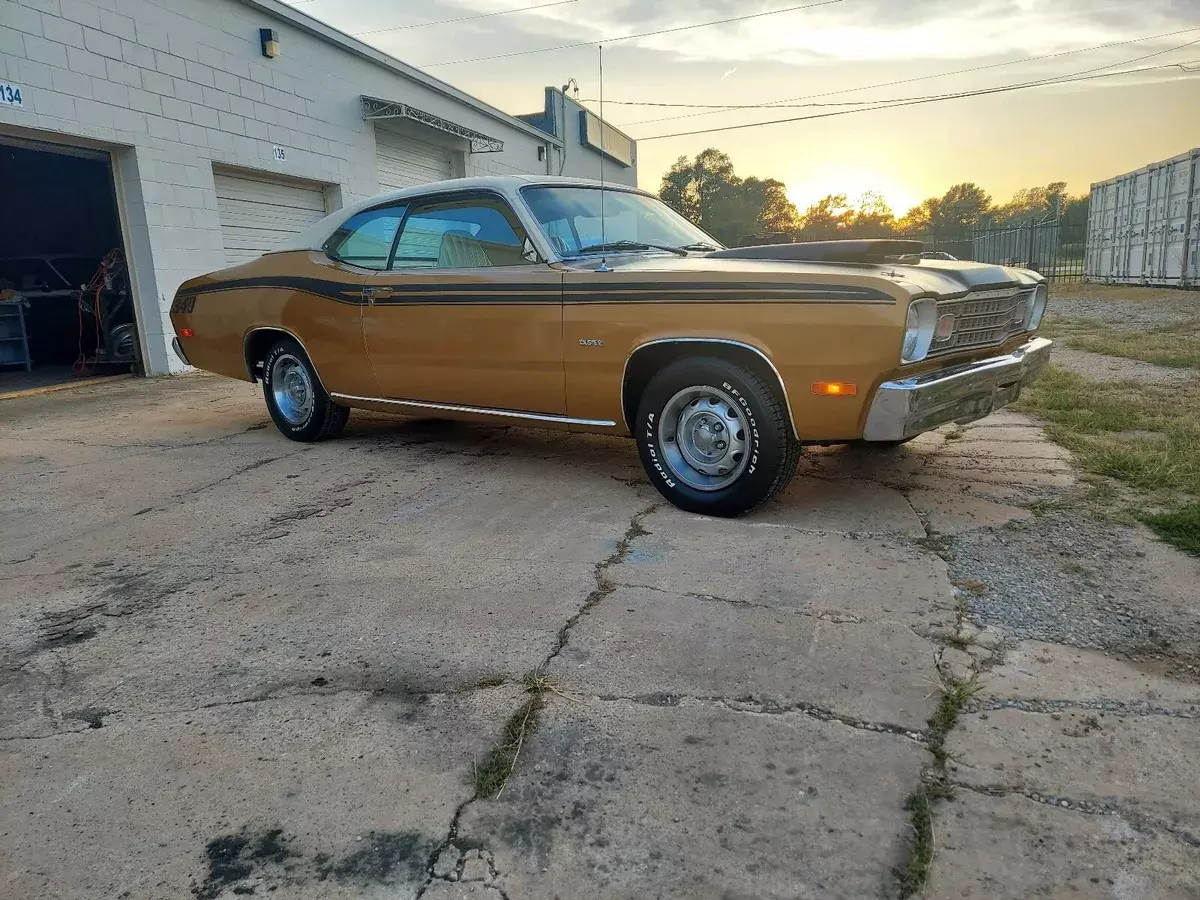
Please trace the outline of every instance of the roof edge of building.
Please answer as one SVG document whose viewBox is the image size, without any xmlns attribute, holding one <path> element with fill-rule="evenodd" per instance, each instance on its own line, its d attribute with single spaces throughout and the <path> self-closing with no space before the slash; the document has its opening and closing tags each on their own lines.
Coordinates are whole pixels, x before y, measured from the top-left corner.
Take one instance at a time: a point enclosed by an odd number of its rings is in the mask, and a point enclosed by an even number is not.
<svg viewBox="0 0 1200 900">
<path fill-rule="evenodd" d="M 561 146 L 561 139 L 489 104 L 473 96 L 342 31 L 277 0 L 238 0 L 242 3 L 272 17 L 286 22 L 321 39 L 331 43 L 452 99 L 466 104 L 494 119 L 539 139 Z"/>
</svg>

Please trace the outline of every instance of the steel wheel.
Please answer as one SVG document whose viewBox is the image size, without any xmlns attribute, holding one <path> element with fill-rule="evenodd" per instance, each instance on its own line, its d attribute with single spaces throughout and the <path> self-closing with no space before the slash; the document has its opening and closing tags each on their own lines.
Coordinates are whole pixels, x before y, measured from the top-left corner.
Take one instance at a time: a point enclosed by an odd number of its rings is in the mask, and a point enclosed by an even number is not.
<svg viewBox="0 0 1200 900">
<path fill-rule="evenodd" d="M 315 399 L 312 381 L 306 366 L 294 355 L 285 352 L 276 357 L 272 365 L 270 380 L 274 402 L 281 416 L 291 425 L 301 425 L 311 417 Z"/>
<path fill-rule="evenodd" d="M 658 427 L 660 444 L 668 466 L 678 479 L 692 488 L 703 491 L 717 491 L 735 482 L 744 472 L 748 462 L 746 438 L 747 424 L 741 406 L 725 391 L 711 386 L 697 385 L 678 391 L 664 406 Z"/>
</svg>

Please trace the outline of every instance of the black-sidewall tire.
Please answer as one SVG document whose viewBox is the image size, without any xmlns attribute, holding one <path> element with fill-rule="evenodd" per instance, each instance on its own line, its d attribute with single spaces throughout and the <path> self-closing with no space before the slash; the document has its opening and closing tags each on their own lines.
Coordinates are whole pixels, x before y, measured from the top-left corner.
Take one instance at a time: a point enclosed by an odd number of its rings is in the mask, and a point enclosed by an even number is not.
<svg viewBox="0 0 1200 900">
<path fill-rule="evenodd" d="M 728 361 L 717 358 L 688 358 L 674 361 L 656 374 L 645 390 L 639 402 L 634 436 L 638 445 L 639 455 L 653 485 L 670 502 L 687 511 L 722 517 L 740 516 L 774 498 L 793 477 L 801 448 L 793 435 L 785 402 L 779 392 L 755 373 Z M 706 491 L 689 486 L 677 477 L 668 463 L 659 439 L 659 423 L 664 407 L 677 392 L 691 386 L 719 387 L 739 403 L 747 424 L 747 451 L 749 458 L 745 471 L 731 484 L 718 490 Z"/>
<path fill-rule="evenodd" d="M 313 442 L 335 437 L 343 430 L 348 419 L 349 409 L 334 402 L 323 388 L 315 368 L 300 344 L 293 339 L 285 338 L 280 340 L 273 345 L 264 359 L 262 381 L 264 398 L 271 417 L 279 431 L 290 439 L 302 442 Z M 297 424 L 290 423 L 278 409 L 273 393 L 272 375 L 274 364 L 282 354 L 288 354 L 296 358 L 307 370 L 312 386 L 314 403 L 306 420 Z"/>
</svg>

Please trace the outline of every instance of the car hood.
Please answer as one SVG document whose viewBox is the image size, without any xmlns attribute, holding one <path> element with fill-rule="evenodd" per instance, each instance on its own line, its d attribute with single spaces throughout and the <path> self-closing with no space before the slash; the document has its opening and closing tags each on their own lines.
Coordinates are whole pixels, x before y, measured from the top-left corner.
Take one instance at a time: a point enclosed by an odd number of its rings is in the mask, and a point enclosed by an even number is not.
<svg viewBox="0 0 1200 900">
<path fill-rule="evenodd" d="M 713 257 L 699 253 L 683 257 L 667 253 L 621 252 L 562 261 L 568 271 L 595 272 L 603 262 L 614 274 L 659 277 L 665 280 L 742 281 L 795 279 L 809 283 L 827 278 L 832 283 L 843 283 L 848 279 L 877 279 L 892 285 L 903 285 L 914 295 L 957 296 L 973 291 L 1030 285 L 1045 281 L 1041 275 L 1027 270 L 967 261 L 930 260 L 908 263 L 853 263 Z"/>
</svg>

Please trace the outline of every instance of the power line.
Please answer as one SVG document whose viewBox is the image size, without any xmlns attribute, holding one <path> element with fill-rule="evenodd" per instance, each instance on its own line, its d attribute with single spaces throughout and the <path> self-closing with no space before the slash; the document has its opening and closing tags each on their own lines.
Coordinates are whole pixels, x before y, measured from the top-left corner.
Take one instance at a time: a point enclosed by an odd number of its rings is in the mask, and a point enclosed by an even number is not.
<svg viewBox="0 0 1200 900">
<path fill-rule="evenodd" d="M 916 97 L 894 98 L 859 101 L 846 101 L 830 103 L 810 103 L 786 104 L 779 102 L 756 104 L 735 104 L 722 106 L 705 104 L 677 104 L 650 102 L 644 104 L 630 101 L 606 101 L 610 104 L 615 102 L 626 105 L 673 106 L 723 109 L 734 110 L 770 108 L 774 109 L 823 107 L 828 106 L 866 106 L 929 99 L 933 97 L 955 96 L 944 94 L 918 96 Z M 1067 76 L 1053 76 L 1047 79 L 1041 79 L 1026 83 L 1031 85 L 1066 78 L 1074 78 L 1122 65 L 1128 65 L 1173 52 L 1200 43 L 1200 38 L 1168 48 L 1130 59 L 1082 70 Z M 580 102 L 594 102 L 589 99 Z M 1200 29 L 1188 29 L 1192 31 Z"/>
<path fill-rule="evenodd" d="M 579 0 L 553 0 L 553 2 L 548 2 L 535 5 L 432 21 L 354 32 L 350 33 L 356 36 L 360 36 L 462 22 L 524 12 L 575 3 Z M 308 2 L 308 0 L 294 0 L 294 2 Z"/>
<path fill-rule="evenodd" d="M 762 105 L 786 108 L 789 103 L 911 83 L 938 78 L 971 73 L 1025 63 L 1041 61 L 1060 57 L 1175 36 L 1200 30 L 1195 26 L 1185 29 L 1133 39 L 1106 43 L 1098 45 L 1019 59 L 879 83 L 778 100 Z M 725 109 L 706 112 L 700 112 L 669 116 L 626 123 L 626 126 L 645 124 L 718 114 Z M 724 109 L 742 108 L 737 106 Z M 616 102 L 608 99 L 609 104 Z"/>
<path fill-rule="evenodd" d="M 881 102 L 875 106 L 864 108 L 841 110 L 802 116 L 668 134 L 635 138 L 639 143 L 655 140 L 705 134 L 834 117 L 873 111 L 1002 93 L 1045 86 L 1110 77 L 1171 68 L 1178 68 L 1186 72 L 1198 71 L 1200 68 L 1184 63 L 1172 63 L 1135 69 L 1088 75 L 1072 75 L 973 91 Z"/>
<path fill-rule="evenodd" d="M 845 101 L 829 103 L 799 103 L 791 104 L 778 101 L 754 104 L 703 104 L 633 101 L 605 100 L 606 104 L 611 105 L 686 108 L 721 110 L 732 110 L 770 108 L 777 109 L 818 107 L 823 106 L 844 106 L 867 105 L 881 101 L 876 100 L 852 101 Z M 581 103 L 597 103 L 595 98 L 585 98 L 577 101 Z"/>
<path fill-rule="evenodd" d="M 680 32 L 700 28 L 732 23 L 841 3 L 846 0 L 821 0 L 807 4 L 710 21 L 640 33 L 520 51 L 434 63 L 419 64 L 420 69 L 510 58 L 518 56 L 592 46 Z"/>
</svg>

